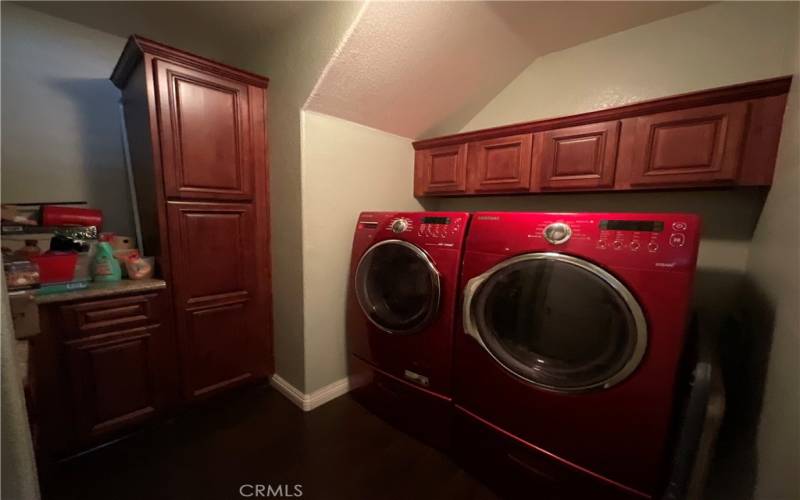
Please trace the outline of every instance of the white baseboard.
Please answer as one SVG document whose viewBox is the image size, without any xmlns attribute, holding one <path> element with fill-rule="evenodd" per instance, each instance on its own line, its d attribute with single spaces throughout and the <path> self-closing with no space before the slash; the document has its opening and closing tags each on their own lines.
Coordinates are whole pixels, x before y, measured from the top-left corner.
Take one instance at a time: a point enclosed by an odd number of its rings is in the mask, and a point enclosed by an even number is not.
<svg viewBox="0 0 800 500">
<path fill-rule="evenodd" d="M 287 381 L 275 373 L 270 380 L 272 386 L 296 405 L 304 411 L 310 411 L 350 391 L 349 378 L 344 378 L 321 388 L 309 394 L 305 394 Z"/>
</svg>

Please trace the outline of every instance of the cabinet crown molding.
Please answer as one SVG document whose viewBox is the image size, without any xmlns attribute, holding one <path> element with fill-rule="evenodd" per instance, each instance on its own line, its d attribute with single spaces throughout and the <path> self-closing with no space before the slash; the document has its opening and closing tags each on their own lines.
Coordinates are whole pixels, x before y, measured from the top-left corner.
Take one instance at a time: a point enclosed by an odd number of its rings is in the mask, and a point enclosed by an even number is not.
<svg viewBox="0 0 800 500">
<path fill-rule="evenodd" d="M 115 86 L 121 89 L 125 87 L 132 72 L 145 54 L 187 64 L 222 77 L 231 79 L 262 88 L 268 88 L 269 79 L 260 75 L 242 70 L 210 59 L 192 54 L 184 51 L 146 38 L 139 35 L 131 35 L 110 77 Z"/>
</svg>

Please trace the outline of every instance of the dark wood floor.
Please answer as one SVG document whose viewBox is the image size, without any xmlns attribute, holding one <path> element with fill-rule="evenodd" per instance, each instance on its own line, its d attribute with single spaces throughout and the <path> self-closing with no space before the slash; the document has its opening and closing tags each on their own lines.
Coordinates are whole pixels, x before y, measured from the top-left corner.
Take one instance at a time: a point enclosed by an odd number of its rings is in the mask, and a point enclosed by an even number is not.
<svg viewBox="0 0 800 500">
<path fill-rule="evenodd" d="M 224 500 L 244 498 L 238 491 L 242 484 L 302 485 L 302 499 L 321 499 L 497 499 L 492 492 L 453 463 L 450 458 L 402 433 L 368 412 L 347 395 L 305 414 L 268 386 L 250 387 L 205 408 L 198 408 L 167 423 L 154 426 L 109 446 L 61 463 L 44 489 L 44 500 L 159 500 L 163 499 Z"/>
</svg>

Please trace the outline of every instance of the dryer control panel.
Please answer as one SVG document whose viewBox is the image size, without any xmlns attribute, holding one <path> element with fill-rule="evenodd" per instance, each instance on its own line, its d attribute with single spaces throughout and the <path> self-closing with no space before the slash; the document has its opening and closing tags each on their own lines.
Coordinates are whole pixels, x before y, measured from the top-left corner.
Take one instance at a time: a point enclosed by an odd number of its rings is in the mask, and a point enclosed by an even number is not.
<svg viewBox="0 0 800 500">
<path fill-rule="evenodd" d="M 463 240 L 467 225 L 469 214 L 461 212 L 399 212 L 395 213 L 383 212 L 365 212 L 360 215 L 357 230 L 363 230 L 374 231 L 374 240 L 392 239 L 398 239 L 415 243 L 429 247 L 448 247 L 459 246 Z"/>
<path fill-rule="evenodd" d="M 624 213 L 476 213 L 473 217 L 468 243 L 468 250 L 481 252 L 518 254 L 535 251 L 548 251 L 568 253 L 608 264 L 635 267 L 673 269 L 691 265 L 695 262 L 699 243 L 700 219 L 694 214 L 648 213 L 634 214 Z"/>
</svg>

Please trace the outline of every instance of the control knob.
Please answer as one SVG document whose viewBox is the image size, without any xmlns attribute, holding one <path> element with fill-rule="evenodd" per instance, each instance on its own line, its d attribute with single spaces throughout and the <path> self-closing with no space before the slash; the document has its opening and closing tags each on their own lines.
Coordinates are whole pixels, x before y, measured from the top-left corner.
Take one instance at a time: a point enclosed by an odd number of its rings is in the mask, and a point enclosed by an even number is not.
<svg viewBox="0 0 800 500">
<path fill-rule="evenodd" d="M 402 233 L 408 229 L 408 221 L 404 219 L 398 219 L 393 221 L 391 225 L 391 230 L 395 233 Z"/>
<path fill-rule="evenodd" d="M 568 241 L 572 234 L 572 230 L 569 225 L 559 222 L 550 224 L 544 229 L 543 234 L 545 240 L 552 244 L 559 245 Z"/>
</svg>

